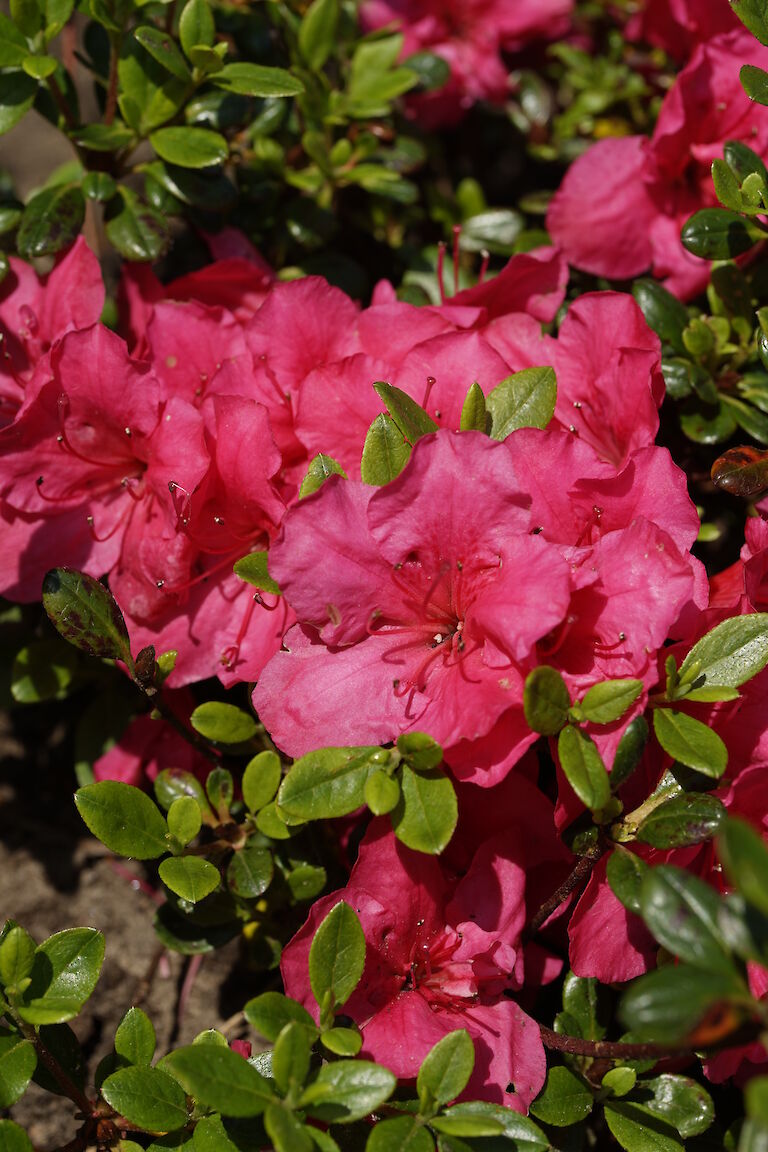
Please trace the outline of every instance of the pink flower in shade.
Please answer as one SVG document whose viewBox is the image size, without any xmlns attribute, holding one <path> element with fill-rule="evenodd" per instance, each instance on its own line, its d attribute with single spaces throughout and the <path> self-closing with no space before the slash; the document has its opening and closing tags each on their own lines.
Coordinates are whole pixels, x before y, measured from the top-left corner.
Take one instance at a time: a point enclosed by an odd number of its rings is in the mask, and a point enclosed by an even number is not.
<svg viewBox="0 0 768 1152">
<path fill-rule="evenodd" d="M 501 779 L 535 738 L 524 722 L 521 705 L 524 676 L 538 662 L 557 664 L 576 691 L 608 676 L 655 677 L 655 653 L 696 591 L 695 564 L 683 554 L 696 536 L 698 520 L 684 489 L 684 480 L 661 449 L 644 449 L 619 476 L 568 433 L 524 429 L 499 444 L 478 433 L 439 433 L 420 440 L 402 476 L 378 491 L 334 476 L 317 493 L 289 511 L 270 555 L 271 570 L 301 623 L 285 636 L 286 651 L 277 654 L 262 673 L 253 703 L 276 742 L 293 756 L 325 744 L 384 743 L 412 729 L 427 731 L 446 748 L 446 758 L 459 778 L 490 785 Z M 662 491 L 666 505 L 661 516 L 657 500 Z M 667 530 L 648 519 L 658 515 Z"/>
<path fill-rule="evenodd" d="M 475 1068 L 465 1093 L 468 1098 L 488 1099 L 525 1113 L 544 1082 L 546 1063 L 538 1026 L 505 991 L 519 992 L 530 978 L 520 936 L 526 920 L 526 859 L 518 840 L 506 833 L 485 841 L 476 851 L 466 874 L 457 881 L 440 860 L 407 849 L 395 839 L 386 820 L 375 820 L 367 831 L 347 887 L 316 902 L 305 925 L 283 951 L 281 967 L 286 992 L 317 1017 L 318 1011 L 308 985 L 308 957 L 312 939 L 324 916 L 341 899 L 357 913 L 366 937 L 366 962 L 362 980 L 343 1010 L 361 1027 L 363 1054 L 389 1067 L 398 1078 L 413 1079 L 431 1047 L 448 1032 L 464 1027 L 475 1045 Z"/>
<path fill-rule="evenodd" d="M 572 265 L 597 275 L 618 279 L 630 278 L 650 268 L 668 289 L 685 300 L 703 290 L 709 278 L 709 264 L 685 251 L 679 239 L 680 228 L 693 212 L 716 203 L 709 167 L 729 139 L 741 140 L 760 155 L 768 148 L 768 123 L 759 106 L 750 101 L 740 84 L 739 73 L 744 63 L 766 67 L 768 50 L 744 30 L 727 34 L 716 36 L 699 46 L 665 99 L 652 138 L 635 136 L 599 141 L 573 163 L 551 203 L 546 228 Z"/>
<path fill-rule="evenodd" d="M 116 780 L 143 788 L 148 781 L 153 781 L 162 769 L 172 768 L 191 773 L 201 780 L 205 779 L 211 769 L 211 763 L 204 757 L 167 722 L 144 715 L 131 720 L 115 745 L 94 762 L 94 776 L 95 780 Z M 165 701 L 183 723 L 191 713 L 196 703 L 189 692 L 166 692 Z"/>
<path fill-rule="evenodd" d="M 37 365 L 46 355 L 54 343 L 68 332 L 89 327 L 99 321 L 104 302 L 104 287 L 98 262 L 83 238 L 79 238 L 46 277 L 39 277 L 31 266 L 15 258 L 10 259 L 10 270 L 0 288 L 0 337 L 3 341 L 0 359 L 0 428 L 11 423 L 23 402 L 26 387 Z"/>
<path fill-rule="evenodd" d="M 393 25 L 405 35 L 402 58 L 424 51 L 435 53 L 449 64 L 451 73 L 448 83 L 437 92 L 411 98 L 410 104 L 415 115 L 429 128 L 456 123 L 477 100 L 502 103 L 508 91 L 508 75 L 501 54 L 504 49 L 519 49 L 531 40 L 555 38 L 568 28 L 567 18 L 573 6 L 572 0 L 365 0 L 361 10 L 363 29 L 370 30 Z"/>
<path fill-rule="evenodd" d="M 729 4 L 711 0 L 645 0 L 639 12 L 626 24 L 625 35 L 628 40 L 642 40 L 664 49 L 675 59 L 686 61 L 697 45 L 717 35 L 733 31 L 742 27 Z"/>
<path fill-rule="evenodd" d="M 241 1056 L 246 1060 L 250 1059 L 252 1051 L 252 1045 L 250 1041 L 239 1039 L 235 1039 L 230 1042 L 229 1046 L 233 1052 Z"/>
</svg>

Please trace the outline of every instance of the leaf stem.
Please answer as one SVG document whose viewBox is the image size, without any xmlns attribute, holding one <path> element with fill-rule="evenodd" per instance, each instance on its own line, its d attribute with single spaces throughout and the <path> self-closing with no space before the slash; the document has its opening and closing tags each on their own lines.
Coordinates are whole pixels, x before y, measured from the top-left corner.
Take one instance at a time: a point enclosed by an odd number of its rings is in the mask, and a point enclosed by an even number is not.
<svg viewBox="0 0 768 1152">
<path fill-rule="evenodd" d="M 36 1029 L 21 1018 L 11 1006 L 8 1012 L 24 1037 L 32 1043 L 39 1058 L 67 1096 L 80 1110 L 85 1118 L 91 1118 L 94 1113 L 94 1102 L 89 1099 L 74 1082 L 52 1054 L 44 1045 Z"/>
<path fill-rule="evenodd" d="M 568 897 L 574 891 L 586 883 L 596 862 L 605 853 L 605 848 L 602 844 L 598 844 L 585 855 L 580 858 L 570 874 L 535 914 L 523 932 L 523 940 L 528 939 L 535 934 Z"/>
</svg>

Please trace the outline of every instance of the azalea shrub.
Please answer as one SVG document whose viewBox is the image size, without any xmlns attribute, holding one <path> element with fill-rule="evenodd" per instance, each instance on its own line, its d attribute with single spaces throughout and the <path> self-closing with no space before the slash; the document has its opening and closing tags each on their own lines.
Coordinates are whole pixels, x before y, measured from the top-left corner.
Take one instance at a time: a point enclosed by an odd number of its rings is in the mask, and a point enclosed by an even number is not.
<svg viewBox="0 0 768 1152">
<path fill-rule="evenodd" d="M 249 962 L 234 1030 L 217 1018 L 188 1045 L 159 1041 L 151 1015 L 131 999 L 95 1063 L 76 1026 L 98 1001 L 104 925 L 69 926 L 40 941 L 16 917 L 9 891 L 0 948 L 0 1150 L 34 1152 L 25 1123 L 29 1084 L 67 1099 L 77 1132 L 56 1148 L 208 1152 L 578 1152 L 589 1149 L 761 1152 L 768 1140 L 768 14 L 758 0 L 513 0 L 274 0 L 245 6 L 210 0 L 13 0 L 0 21 L 0 133 L 44 116 L 70 143 L 73 158 L 23 199 L 0 181 L 0 623 L 10 718 L 58 716 L 73 758 L 70 793 L 83 826 L 152 898 L 158 951 L 189 958 L 179 1012 L 200 958 L 235 941 Z"/>
</svg>

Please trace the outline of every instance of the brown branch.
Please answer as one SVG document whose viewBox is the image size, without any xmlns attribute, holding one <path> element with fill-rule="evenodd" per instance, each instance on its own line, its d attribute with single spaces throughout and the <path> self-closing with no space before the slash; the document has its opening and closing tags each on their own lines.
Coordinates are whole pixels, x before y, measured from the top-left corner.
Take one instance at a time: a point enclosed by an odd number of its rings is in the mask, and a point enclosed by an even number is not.
<svg viewBox="0 0 768 1152">
<path fill-rule="evenodd" d="M 77 123 L 62 91 L 54 75 L 47 76 L 47 84 L 55 103 L 68 128 L 72 129 L 76 128 Z"/>
<path fill-rule="evenodd" d="M 633 1060 L 638 1059 L 656 1059 L 691 1057 L 694 1053 L 694 1049 L 682 1047 L 674 1048 L 664 1045 L 649 1043 L 630 1043 L 586 1040 L 557 1033 L 543 1025 L 539 1025 L 542 1041 L 546 1048 L 571 1054 L 596 1058 Z"/>
<path fill-rule="evenodd" d="M 94 1104 L 74 1082 L 52 1054 L 47 1050 L 35 1028 L 26 1023 L 15 1011 L 9 1009 L 10 1014 L 24 1037 L 32 1043 L 40 1060 L 59 1085 L 64 1093 L 79 1109 L 85 1118 L 90 1118 L 94 1113 Z"/>
<path fill-rule="evenodd" d="M 581 857 L 569 875 L 546 902 L 541 906 L 523 932 L 523 941 L 534 935 L 567 898 L 574 891 L 588 880 L 593 866 L 606 850 L 601 846 L 597 846 L 586 855 Z"/>
<path fill-rule="evenodd" d="M 104 116 L 105 125 L 111 125 L 114 121 L 117 109 L 118 81 L 118 68 L 120 39 L 115 37 L 111 41 L 110 66 Z"/>
<path fill-rule="evenodd" d="M 195 732 L 184 725 L 166 703 L 161 694 L 149 696 L 152 705 L 171 726 L 190 744 L 216 767 L 220 767 L 222 763 L 220 756 Z M 137 684 L 138 688 L 142 688 L 141 684 Z"/>
</svg>

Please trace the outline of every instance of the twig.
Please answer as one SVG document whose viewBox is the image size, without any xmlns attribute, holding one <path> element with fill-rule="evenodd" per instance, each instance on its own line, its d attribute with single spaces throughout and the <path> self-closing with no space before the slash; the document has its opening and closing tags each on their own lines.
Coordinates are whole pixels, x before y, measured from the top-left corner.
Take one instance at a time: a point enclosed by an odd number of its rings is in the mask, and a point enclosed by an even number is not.
<svg viewBox="0 0 768 1152">
<path fill-rule="evenodd" d="M 54 74 L 47 77 L 47 83 L 52 96 L 68 128 L 73 129 L 77 126 L 76 121 Z"/>
<path fill-rule="evenodd" d="M 120 39 L 114 36 L 111 41 L 110 66 L 104 116 L 105 125 L 111 125 L 115 118 L 117 107 L 118 83 L 118 68 Z"/>
<path fill-rule="evenodd" d="M 575 1055 L 599 1058 L 632 1060 L 637 1059 L 656 1059 L 690 1057 L 695 1053 L 692 1048 L 674 1048 L 654 1043 L 629 1043 L 606 1041 L 593 1041 L 559 1034 L 544 1025 L 539 1025 L 543 1044 L 546 1048 Z"/>
<path fill-rule="evenodd" d="M 553 894 L 539 909 L 523 932 L 523 940 L 527 939 L 534 935 L 567 898 L 574 891 L 582 885 L 589 877 L 593 866 L 606 850 L 601 846 L 597 846 L 586 855 L 580 858 L 573 870 Z"/>
<path fill-rule="evenodd" d="M 221 759 L 213 750 L 198 734 L 186 727 L 164 701 L 162 695 L 149 697 L 152 705 L 171 726 L 190 744 L 216 767 L 221 766 Z"/>
<path fill-rule="evenodd" d="M 64 1093 L 80 1110 L 84 1118 L 90 1118 L 94 1111 L 94 1104 L 74 1082 L 52 1054 L 48 1050 L 41 1040 L 35 1028 L 28 1024 L 12 1009 L 7 1009 L 23 1036 L 33 1044 L 39 1058 L 59 1085 Z"/>
<path fill-rule="evenodd" d="M 153 953 L 144 975 L 139 982 L 133 1003 L 137 1006 L 144 1002 L 150 992 L 155 975 L 167 948 L 163 944 L 159 944 Z"/>
</svg>

